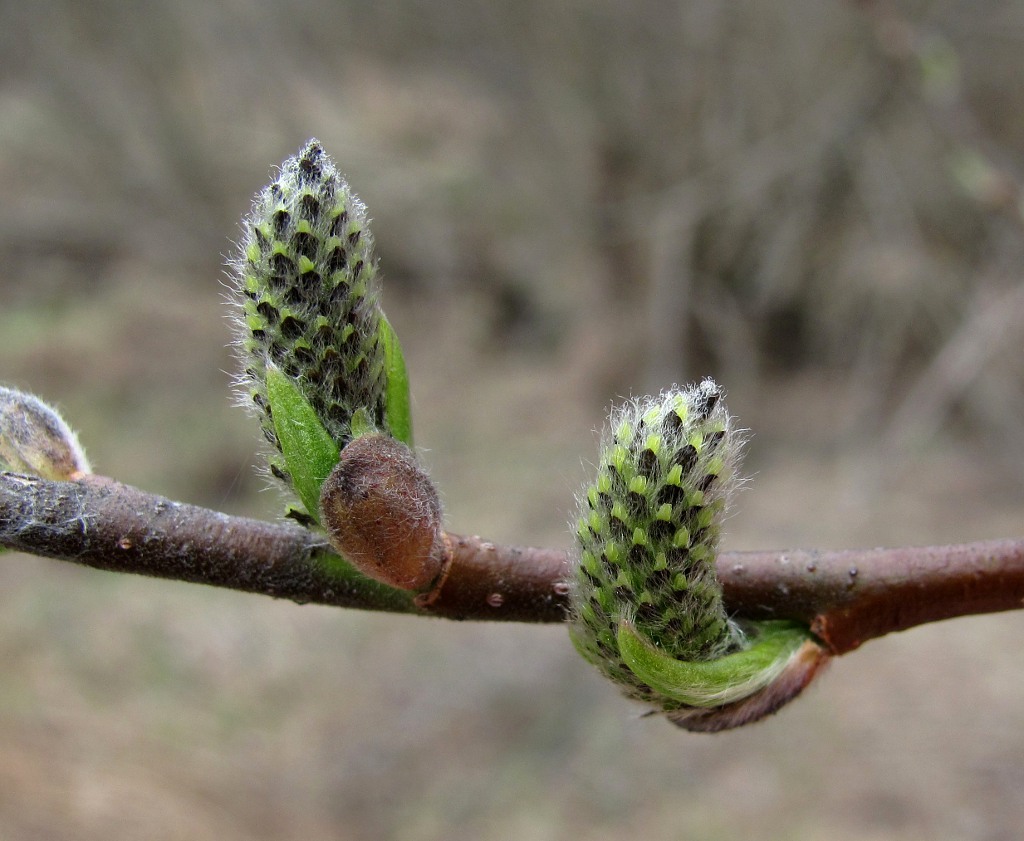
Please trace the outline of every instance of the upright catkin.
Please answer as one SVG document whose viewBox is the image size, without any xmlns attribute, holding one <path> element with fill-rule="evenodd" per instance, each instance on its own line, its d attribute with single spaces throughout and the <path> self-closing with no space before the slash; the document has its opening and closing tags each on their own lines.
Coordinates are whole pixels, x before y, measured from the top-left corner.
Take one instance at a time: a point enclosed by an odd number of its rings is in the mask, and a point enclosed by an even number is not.
<svg viewBox="0 0 1024 841">
<path fill-rule="evenodd" d="M 233 266 L 241 318 L 237 319 L 237 351 L 243 367 L 237 384 L 241 401 L 258 415 L 264 437 L 280 451 L 266 384 L 268 365 L 277 367 L 294 383 L 340 449 L 353 438 L 352 420 L 358 412 L 371 427 L 389 433 L 386 412 L 387 380 L 377 266 L 366 211 L 317 140 L 313 139 L 295 156 L 284 161 L 275 180 L 256 195 L 251 212 L 243 222 L 243 234 Z M 287 482 L 287 471 L 281 459 L 271 458 L 270 471 Z"/>
</svg>

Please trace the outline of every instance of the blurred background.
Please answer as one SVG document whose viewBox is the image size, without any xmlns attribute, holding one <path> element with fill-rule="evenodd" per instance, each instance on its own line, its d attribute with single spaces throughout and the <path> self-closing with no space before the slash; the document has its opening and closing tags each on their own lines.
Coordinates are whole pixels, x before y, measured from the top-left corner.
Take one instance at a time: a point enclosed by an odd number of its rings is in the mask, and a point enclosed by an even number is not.
<svg viewBox="0 0 1024 841">
<path fill-rule="evenodd" d="M 1024 167 L 1024 4 L 1016 0 L 855 3 L 838 0 L 424 2 L 201 0 L 0 0 L 0 379 L 55 402 L 79 431 L 97 471 L 168 496 L 250 516 L 279 517 L 283 501 L 258 478 L 256 423 L 232 406 L 224 264 L 250 201 L 275 164 L 317 135 L 370 208 L 385 280 L 384 303 L 410 361 L 418 444 L 444 495 L 450 528 L 502 541 L 567 546 L 574 499 L 608 407 L 625 397 L 713 374 L 730 391 L 730 408 L 753 433 L 745 469 L 753 478 L 728 526 L 727 548 L 875 546 L 1021 536 L 1024 519 L 1024 235 L 1018 179 Z M 765 723 L 727 735 L 695 736 L 646 718 L 576 656 L 561 627 L 486 626 L 339 611 L 5 555 L 0 563 L 0 839 L 564 839 L 1016 839 L 1024 822 L 1024 615 L 950 621 L 876 641 L 839 661 L 804 698 Z"/>
</svg>

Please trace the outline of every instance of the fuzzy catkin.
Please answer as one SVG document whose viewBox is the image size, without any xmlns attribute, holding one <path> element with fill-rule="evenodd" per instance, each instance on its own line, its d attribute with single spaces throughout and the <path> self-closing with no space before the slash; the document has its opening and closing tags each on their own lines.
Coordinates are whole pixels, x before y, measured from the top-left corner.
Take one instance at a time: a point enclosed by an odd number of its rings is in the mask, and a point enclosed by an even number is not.
<svg viewBox="0 0 1024 841">
<path fill-rule="evenodd" d="M 34 396 L 11 388 L 0 387 L 0 469 L 23 473 L 57 481 L 72 480 L 90 472 L 89 464 L 76 435 L 54 409 Z"/>
<path fill-rule="evenodd" d="M 571 582 L 572 637 L 581 654 L 635 697 L 658 702 L 654 692 L 633 674 L 620 656 L 616 635 L 620 622 L 627 621 L 655 646 L 681 660 L 712 660 L 740 647 L 744 637 L 728 619 L 714 566 L 725 507 L 735 486 L 741 440 L 721 400 L 723 390 L 709 378 L 699 384 L 665 392 L 658 397 L 628 404 L 615 412 L 604 436 L 596 480 L 581 495 L 576 529 L 578 560 Z"/>
<path fill-rule="evenodd" d="M 295 156 L 285 161 L 275 181 L 256 195 L 250 215 L 243 221 L 243 236 L 234 265 L 239 310 L 237 347 L 243 370 L 238 382 L 242 402 L 256 410 L 265 438 L 280 451 L 267 395 L 265 373 L 268 365 L 274 365 L 294 381 L 334 441 L 342 448 L 352 438 L 352 417 L 360 410 L 372 426 L 388 432 L 385 414 L 386 386 L 385 352 L 380 330 L 379 283 L 365 207 L 351 190 L 317 140 L 313 139 Z M 282 465 L 272 462 L 271 470 L 281 478 L 288 478 Z"/>
</svg>

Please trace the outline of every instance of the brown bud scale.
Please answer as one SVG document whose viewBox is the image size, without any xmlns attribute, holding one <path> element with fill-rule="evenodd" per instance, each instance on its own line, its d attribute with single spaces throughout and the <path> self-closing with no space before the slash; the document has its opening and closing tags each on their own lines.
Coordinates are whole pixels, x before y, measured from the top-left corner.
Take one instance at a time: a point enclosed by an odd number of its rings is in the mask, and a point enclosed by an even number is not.
<svg viewBox="0 0 1024 841">
<path fill-rule="evenodd" d="M 448 555 L 443 533 L 440 500 L 432 482 L 407 445 L 387 436 L 374 433 L 355 438 L 342 450 L 339 462 L 323 484 L 321 492 L 321 521 L 333 546 L 354 566 L 369 577 L 396 588 L 420 592 L 428 591 L 443 573 Z"/>
</svg>

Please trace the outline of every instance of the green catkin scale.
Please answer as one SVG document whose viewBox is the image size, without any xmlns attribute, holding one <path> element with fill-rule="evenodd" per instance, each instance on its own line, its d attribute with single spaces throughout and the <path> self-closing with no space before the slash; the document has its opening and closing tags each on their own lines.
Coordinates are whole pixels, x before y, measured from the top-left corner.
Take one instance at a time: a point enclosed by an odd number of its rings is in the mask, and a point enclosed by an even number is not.
<svg viewBox="0 0 1024 841">
<path fill-rule="evenodd" d="M 379 283 L 366 211 L 316 139 L 282 164 L 277 179 L 255 197 L 251 213 L 243 222 L 243 235 L 234 264 L 239 312 L 237 345 L 243 371 L 238 381 L 242 401 L 259 416 L 263 434 L 280 455 L 271 457 L 270 472 L 290 484 L 294 466 L 281 456 L 280 419 L 275 423 L 273 395 L 267 389 L 267 370 L 276 369 L 290 380 L 340 451 L 361 430 L 376 430 L 409 442 L 411 431 L 408 417 L 407 386 L 400 349 L 379 305 Z"/>
<path fill-rule="evenodd" d="M 596 478 L 581 497 L 576 527 L 577 561 L 571 581 L 571 636 L 579 652 L 632 697 L 652 703 L 683 726 L 690 710 L 706 721 L 709 709 L 733 705 L 762 691 L 783 672 L 807 638 L 806 630 L 786 623 L 741 624 L 730 619 L 714 569 L 726 506 L 735 487 L 742 440 L 722 403 L 722 390 L 707 378 L 699 384 L 667 392 L 654 399 L 629 404 L 615 413 L 604 437 Z M 719 729 L 730 723 L 693 728 Z"/>
</svg>

